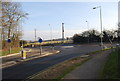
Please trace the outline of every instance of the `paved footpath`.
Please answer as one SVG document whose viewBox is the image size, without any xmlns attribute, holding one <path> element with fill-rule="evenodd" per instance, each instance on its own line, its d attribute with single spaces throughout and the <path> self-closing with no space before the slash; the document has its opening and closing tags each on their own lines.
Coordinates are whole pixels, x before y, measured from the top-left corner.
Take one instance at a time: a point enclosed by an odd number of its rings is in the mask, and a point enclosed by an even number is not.
<svg viewBox="0 0 120 81">
<path fill-rule="evenodd" d="M 107 59 L 107 58 L 111 51 L 109 50 L 107 51 L 105 51 L 101 53 L 94 55 L 93 58 L 83 64 L 74 70 L 63 78 L 64 79 L 99 79 L 100 77 L 99 76 L 100 72 L 102 69 Z"/>
</svg>

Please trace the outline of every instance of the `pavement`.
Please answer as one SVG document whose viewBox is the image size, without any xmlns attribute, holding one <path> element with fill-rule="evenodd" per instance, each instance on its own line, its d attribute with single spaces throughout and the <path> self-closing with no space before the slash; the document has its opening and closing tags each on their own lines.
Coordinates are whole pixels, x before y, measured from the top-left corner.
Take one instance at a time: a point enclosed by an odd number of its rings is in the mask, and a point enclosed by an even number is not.
<svg viewBox="0 0 120 81">
<path fill-rule="evenodd" d="M 111 50 L 107 50 L 109 51 L 104 51 L 101 53 L 96 54 L 92 56 L 92 59 L 91 59 L 80 66 L 78 67 L 74 70 L 68 74 L 63 78 L 63 80 L 66 79 L 100 79 L 100 73 L 102 70 L 105 63 L 107 59 L 109 54 L 110 54 Z"/>
</svg>

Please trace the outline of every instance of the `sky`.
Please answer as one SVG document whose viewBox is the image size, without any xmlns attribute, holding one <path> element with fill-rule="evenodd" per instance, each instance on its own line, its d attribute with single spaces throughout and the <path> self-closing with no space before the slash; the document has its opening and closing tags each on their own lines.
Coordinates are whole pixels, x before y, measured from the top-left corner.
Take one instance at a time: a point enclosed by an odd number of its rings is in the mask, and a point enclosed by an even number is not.
<svg viewBox="0 0 120 81">
<path fill-rule="evenodd" d="M 62 23 L 64 23 L 65 33 L 65 37 L 71 37 L 75 34 L 77 33 L 77 34 L 87 30 L 90 29 L 95 29 L 99 31 L 100 31 L 100 8 L 98 8 L 95 10 L 93 10 L 93 7 L 100 6 L 101 6 L 102 16 L 102 25 L 104 30 L 112 30 L 117 29 L 118 17 L 118 2 L 21 2 L 22 7 L 23 11 L 29 14 L 27 17 L 27 19 L 25 19 L 22 25 L 24 34 L 22 39 L 27 40 L 35 40 L 35 28 L 37 31 L 36 30 L 37 36 L 37 38 L 40 37 L 44 40 L 55 39 L 60 38 L 62 37 L 61 32 L 62 27 Z M 88 26 L 86 21 L 88 21 L 89 26 Z"/>
</svg>

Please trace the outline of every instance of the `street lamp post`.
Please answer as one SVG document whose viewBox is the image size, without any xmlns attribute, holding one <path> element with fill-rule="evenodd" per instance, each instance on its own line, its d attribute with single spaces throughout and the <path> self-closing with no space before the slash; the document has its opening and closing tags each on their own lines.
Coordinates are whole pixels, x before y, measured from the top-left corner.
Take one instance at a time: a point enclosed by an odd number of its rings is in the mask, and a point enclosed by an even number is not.
<svg viewBox="0 0 120 81">
<path fill-rule="evenodd" d="M 64 44 L 64 23 L 62 23 L 62 40 Z"/>
<path fill-rule="evenodd" d="M 86 21 L 88 29 L 88 44 L 89 42 L 89 23 L 90 22 Z"/>
<path fill-rule="evenodd" d="M 52 35 L 52 26 L 49 24 L 50 29 L 51 39 L 52 50 L 54 51 L 54 43 Z"/>
<path fill-rule="evenodd" d="M 86 21 L 88 29 L 89 31 L 89 23 L 90 22 Z"/>
<path fill-rule="evenodd" d="M 95 7 L 92 9 L 100 8 L 100 20 L 101 32 L 101 37 L 100 35 L 101 39 L 101 46 L 102 50 L 103 48 L 102 36 L 102 17 L 101 10 L 101 6 L 97 6 L 99 7 Z"/>
<path fill-rule="evenodd" d="M 50 33 L 51 37 L 50 40 L 51 38 L 51 44 L 52 42 L 52 28 L 50 24 L 49 25 L 50 29 Z"/>
</svg>

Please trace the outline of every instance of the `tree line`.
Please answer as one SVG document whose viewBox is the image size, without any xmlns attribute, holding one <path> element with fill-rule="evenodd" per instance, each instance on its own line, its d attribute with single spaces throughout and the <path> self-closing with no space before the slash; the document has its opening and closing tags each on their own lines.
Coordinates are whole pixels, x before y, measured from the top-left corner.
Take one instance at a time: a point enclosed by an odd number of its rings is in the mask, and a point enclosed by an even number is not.
<svg viewBox="0 0 120 81">
<path fill-rule="evenodd" d="M 108 30 L 104 30 L 102 33 L 102 34 L 96 30 L 92 29 L 94 30 L 91 30 L 85 31 L 80 34 L 75 34 L 73 37 L 73 42 L 76 43 L 91 43 L 100 42 L 101 41 L 101 37 L 102 37 L 102 41 L 105 42 L 113 43 L 114 42 L 118 42 L 120 39 L 120 35 L 118 35 L 118 31 L 116 30 L 112 31 Z"/>
<path fill-rule="evenodd" d="M 2 45 L 2 49 L 6 49 L 10 47 L 7 46 L 9 46 L 8 39 L 12 40 L 11 41 L 11 47 L 20 47 L 19 44 L 21 38 L 23 33 L 22 32 L 22 23 L 24 19 L 28 14 L 23 11 L 22 12 L 21 4 L 17 2 L 0 2 L 0 3 L 2 6 L 0 10 L 2 11 L 2 15 L 1 15 L 0 19 L 2 22 L 0 29 L 2 30 L 1 35 Z"/>
</svg>

